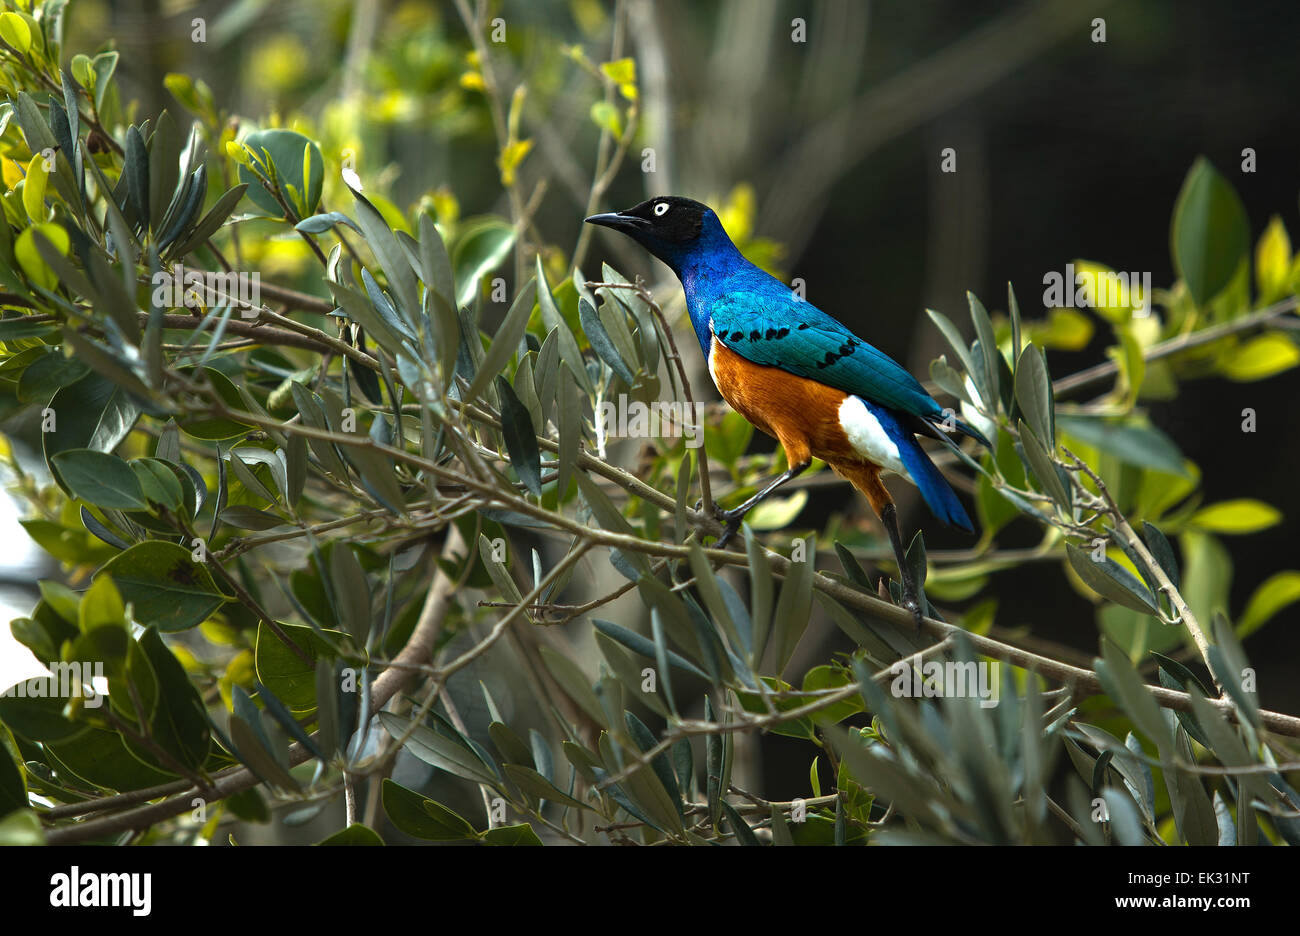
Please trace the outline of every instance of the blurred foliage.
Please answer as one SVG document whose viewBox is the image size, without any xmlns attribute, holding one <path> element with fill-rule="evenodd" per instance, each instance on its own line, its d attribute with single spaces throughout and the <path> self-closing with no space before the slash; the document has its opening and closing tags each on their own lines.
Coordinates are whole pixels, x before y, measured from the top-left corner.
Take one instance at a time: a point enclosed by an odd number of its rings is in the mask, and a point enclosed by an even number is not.
<svg viewBox="0 0 1300 936">
<path fill-rule="evenodd" d="M 742 550 L 708 548 L 721 530 L 707 507 L 694 508 L 703 474 L 743 498 L 771 467 L 747 453 L 753 429 L 737 415 L 709 406 L 702 449 L 667 431 L 631 442 L 608 437 L 596 416 L 605 401 L 690 401 L 672 325 L 651 291 L 604 264 L 598 281 L 582 275 L 583 252 L 545 241 L 531 218 L 539 184 L 561 170 L 536 142 L 537 117 L 562 104 L 587 110 L 597 162 L 579 161 L 595 203 L 642 138 L 637 64 L 616 47 L 608 61 L 549 37 L 543 22 L 519 30 L 459 7 L 465 23 L 403 5 L 385 24 L 356 90 L 311 110 L 309 92 L 330 60 L 277 33 L 253 44 L 250 79 L 303 106 L 255 119 L 225 112 L 219 91 L 177 72 L 164 82 L 179 105 L 145 116 L 118 91 L 114 49 L 71 54 L 61 46 L 63 2 L 48 0 L 0 13 L 0 148 L 6 192 L 0 199 L 0 382 L 13 435 L 41 451 L 35 468 L 7 440 L 1 453 L 30 512 L 26 531 L 66 572 L 10 630 L 64 681 L 32 680 L 0 700 L 0 840 L 194 842 L 231 834 L 225 822 L 304 824 L 357 784 L 381 784 L 374 810 L 341 826 L 321 844 L 373 844 L 392 835 L 499 846 L 569 841 L 848 845 L 903 842 L 1294 843 L 1297 799 L 1280 763 L 1294 763 L 1295 718 L 1261 711 L 1242 641 L 1300 598 L 1300 570 L 1265 580 L 1242 609 L 1228 607 L 1233 567 L 1224 539 L 1282 522 L 1277 510 L 1254 496 L 1203 504 L 1198 470 L 1144 414 L 1144 401 L 1173 399 L 1186 379 L 1257 380 L 1295 366 L 1296 257 L 1277 218 L 1255 244 L 1233 187 L 1205 160 L 1194 164 L 1174 209 L 1170 240 L 1179 280 L 1167 288 L 1022 319 L 1013 289 L 1001 314 L 969 296 L 973 342 L 943 313 L 929 313 L 953 350 L 932 364 L 931 380 L 996 446 L 988 454 L 949 447 L 942 459 L 970 471 L 983 537 L 965 556 L 929 557 L 919 534 L 907 556 L 925 585 L 929 622 L 917 633 L 889 577 L 874 583 L 858 560 L 878 557 L 878 541 L 838 516 L 819 538 L 795 527 L 806 491 L 767 504 L 749 519 Z M 1089 672 L 997 639 L 990 578 L 1045 558 L 1096 611 L 1102 652 Z M 396 200 L 396 169 L 370 157 L 377 127 L 430 127 L 455 152 L 488 139 L 507 214 L 462 214 L 477 199 L 445 187 Z M 738 734 L 760 730 L 801 740 L 810 760 L 808 796 L 779 802 L 731 783 Z M 781 245 L 754 236 L 755 192 L 743 183 L 713 198 L 730 232 L 757 263 L 778 268 Z M 1114 336 L 1107 364 L 1054 381 L 1046 351 L 1083 348 L 1096 328 Z M 125 809 L 87 820 L 98 798 L 151 787 L 175 818 L 159 821 Z M 813 624 L 833 623 L 856 648 L 808 666 L 797 650 Z M 603 5 L 576 1 L 565 14 L 598 46 L 615 26 Z M 479 676 L 477 719 L 461 718 L 449 682 Z M 1043 533 L 1030 555 L 997 544 L 1010 524 Z M 392 780 L 395 763 L 433 768 L 421 790 Z M 490 807 L 489 821 L 462 816 L 476 785 Z M 586 100 L 566 100 L 572 72 L 585 76 Z M 599 658 L 582 654 L 558 634 L 591 639 Z M 1097 283 L 1111 271 L 1080 260 L 1074 269 Z M 1093 385 L 1110 388 L 1087 403 L 1068 398 Z"/>
</svg>

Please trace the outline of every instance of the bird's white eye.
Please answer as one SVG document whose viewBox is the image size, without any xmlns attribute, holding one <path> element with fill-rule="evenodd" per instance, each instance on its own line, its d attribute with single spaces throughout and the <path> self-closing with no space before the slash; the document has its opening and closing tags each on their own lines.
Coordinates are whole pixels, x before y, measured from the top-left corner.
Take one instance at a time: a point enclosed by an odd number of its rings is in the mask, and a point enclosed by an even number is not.
<svg viewBox="0 0 1300 936">
<path fill-rule="evenodd" d="M 669 209 L 669 204 L 665 202 L 662 202 L 655 205 L 653 210 L 656 217 L 662 217 Z"/>
</svg>

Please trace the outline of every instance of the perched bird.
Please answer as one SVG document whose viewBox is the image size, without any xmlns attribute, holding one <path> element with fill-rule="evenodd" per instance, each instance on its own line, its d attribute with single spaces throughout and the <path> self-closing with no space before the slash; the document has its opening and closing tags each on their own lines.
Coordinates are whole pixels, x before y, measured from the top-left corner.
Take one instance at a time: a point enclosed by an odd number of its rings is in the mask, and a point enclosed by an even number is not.
<svg viewBox="0 0 1300 936">
<path fill-rule="evenodd" d="M 779 281 L 749 262 L 732 243 L 713 209 L 685 197 L 655 197 L 625 211 L 593 215 L 585 221 L 625 233 L 670 267 L 682 283 L 690 316 L 713 380 L 724 400 L 757 427 L 780 442 L 789 468 L 733 510 L 717 512 L 726 527 L 720 546 L 737 531 L 744 515 L 784 483 L 802 473 L 817 456 L 861 491 L 888 532 L 903 580 L 903 603 L 920 620 L 916 583 L 907 563 L 895 505 L 880 476 L 895 472 L 915 484 L 931 511 L 943 522 L 972 532 L 971 521 L 956 495 L 917 441 L 917 433 L 946 441 L 945 425 L 988 446 L 988 441 L 975 429 L 945 412 L 910 373 Z"/>
</svg>

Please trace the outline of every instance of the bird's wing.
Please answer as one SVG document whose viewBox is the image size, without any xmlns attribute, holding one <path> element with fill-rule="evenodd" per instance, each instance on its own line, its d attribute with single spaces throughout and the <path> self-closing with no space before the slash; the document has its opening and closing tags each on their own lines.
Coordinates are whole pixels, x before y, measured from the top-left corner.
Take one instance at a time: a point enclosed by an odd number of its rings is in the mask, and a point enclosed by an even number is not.
<svg viewBox="0 0 1300 936">
<path fill-rule="evenodd" d="M 787 295 L 765 295 L 751 291 L 730 292 L 715 299 L 711 307 L 711 323 L 714 334 L 724 345 L 754 363 L 775 367 L 861 397 L 904 414 L 932 418 L 942 414 L 942 408 L 907 370 L 814 306 Z"/>
</svg>

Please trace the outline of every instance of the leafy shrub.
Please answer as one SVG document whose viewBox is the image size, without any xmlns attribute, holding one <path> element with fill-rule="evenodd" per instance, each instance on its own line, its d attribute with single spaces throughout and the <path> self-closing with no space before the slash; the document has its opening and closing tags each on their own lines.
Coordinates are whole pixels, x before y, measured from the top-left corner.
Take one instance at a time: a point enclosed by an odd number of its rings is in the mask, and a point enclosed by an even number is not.
<svg viewBox="0 0 1300 936">
<path fill-rule="evenodd" d="M 929 313 L 954 352 L 933 362 L 931 378 L 997 445 L 946 459 L 971 477 L 983 536 L 970 554 L 929 558 L 919 534 L 907 555 L 926 591 L 928 617 L 921 632 L 860 563 L 889 555 L 847 524 L 830 534 L 791 529 L 807 494 L 799 490 L 754 512 L 739 549 L 709 547 L 721 530 L 709 506 L 726 478 L 728 503 L 750 494 L 770 466 L 747 453 L 751 427 L 710 404 L 701 448 L 670 432 L 639 446 L 608 437 L 599 418 L 602 402 L 698 401 L 657 294 L 606 265 L 592 282 L 530 225 L 519 170 L 533 151 L 517 117 L 526 97 L 500 88 L 480 39 L 456 94 L 480 94 L 497 138 L 497 171 L 513 215 L 465 217 L 445 190 L 399 209 L 303 128 L 229 121 L 209 88 L 178 74 L 166 82 L 185 110 L 135 120 L 115 86 L 116 51 L 67 57 L 59 45 L 62 2 L 0 14 L 3 71 L 0 368 L 16 437 L 37 440 L 43 465 L 32 471 L 9 445 L 3 455 L 31 512 L 23 526 L 78 587 L 45 580 L 39 603 L 10 629 L 64 684 L 39 679 L 0 699 L 0 837 L 7 841 L 212 840 L 223 821 L 306 823 L 341 795 L 347 819 L 326 842 L 368 845 L 397 831 L 427 841 L 845 844 L 876 842 L 1294 843 L 1298 796 L 1282 774 L 1300 719 L 1260 709 L 1241 640 L 1299 597 L 1300 571 L 1280 572 L 1230 617 L 1225 537 L 1280 522 L 1276 510 L 1253 498 L 1203 505 L 1197 469 L 1138 407 L 1142 395 L 1170 397 L 1184 379 L 1256 380 L 1294 366 L 1295 259 L 1280 220 L 1263 232 L 1251 264 L 1249 223 L 1230 184 L 1204 160 L 1193 165 L 1174 211 L 1171 236 L 1179 282 L 1096 309 L 1115 338 L 1105 365 L 1053 380 L 1045 349 L 1085 344 L 1093 320 L 1062 307 L 1040 322 L 1021 318 L 1014 290 L 996 316 L 971 295 L 972 343 L 947 316 Z M 1096 604 L 1103 651 L 1089 670 L 989 635 L 997 603 L 980 595 L 1006 560 L 996 538 L 1011 523 L 1042 530 L 1034 558 L 1053 560 L 1076 593 Z M 597 63 L 570 49 L 569 66 L 590 72 L 602 153 L 592 197 L 597 202 L 639 132 L 637 73 L 631 58 Z M 811 765 L 808 796 L 783 803 L 731 783 L 737 736 L 763 731 L 803 741 Z M 805 668 L 797 650 L 812 621 L 834 623 L 855 648 Z M 312 264 L 291 289 L 270 272 L 287 237 Z M 416 790 L 391 779 L 400 757 L 436 767 L 436 780 Z M 106 678 L 106 696 L 77 692 L 85 667 Z M 1066 402 L 1081 389 L 1110 387 L 1091 403 Z M 468 818 L 476 786 L 490 817 Z M 513 262 L 513 295 L 497 271 Z M 1080 263 L 1095 284 L 1110 271 Z"/>
</svg>

